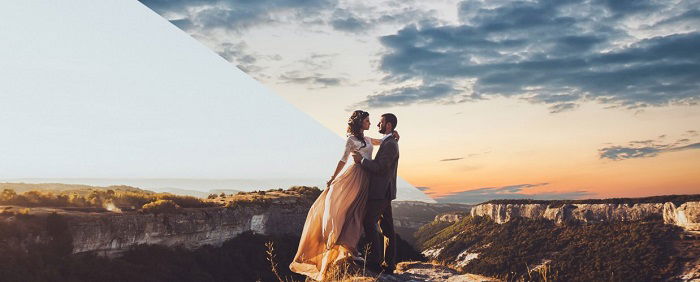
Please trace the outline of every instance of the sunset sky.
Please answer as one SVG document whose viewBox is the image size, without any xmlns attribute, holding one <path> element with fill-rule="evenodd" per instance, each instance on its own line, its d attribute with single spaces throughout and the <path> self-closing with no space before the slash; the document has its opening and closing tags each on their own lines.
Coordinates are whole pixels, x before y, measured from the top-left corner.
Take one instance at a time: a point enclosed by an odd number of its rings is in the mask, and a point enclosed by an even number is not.
<svg viewBox="0 0 700 282">
<path fill-rule="evenodd" d="M 625 197 L 667 194 L 700 193 L 700 14 L 700 1 L 370 1 L 300 0 L 264 1 L 212 0 L 140 0 L 149 7 L 339 135 L 344 135 L 345 123 L 352 109 L 369 110 L 373 125 L 371 135 L 378 136 L 374 126 L 383 112 L 394 112 L 399 118 L 398 130 L 402 135 L 399 174 L 440 201 L 477 201 L 494 197 L 561 198 Z"/>
<path fill-rule="evenodd" d="M 156 189 L 189 182 L 186 189 L 255 189 L 293 185 L 323 186 L 342 155 L 346 122 L 352 110 L 363 109 L 372 113 L 370 136 L 379 137 L 375 127 L 382 112 L 396 113 L 401 137 L 399 175 L 413 185 L 400 181 L 400 199 L 429 200 L 412 185 L 439 201 L 475 203 L 495 198 L 571 199 L 700 193 L 700 1 L 481 1 L 181 0 L 103 1 L 77 0 L 67 3 L 19 1 L 3 2 L 0 15 L 6 22 L 0 33 L 7 43 L 0 46 L 0 155 L 0 182 L 54 182 L 110 185 L 127 184 Z"/>
</svg>

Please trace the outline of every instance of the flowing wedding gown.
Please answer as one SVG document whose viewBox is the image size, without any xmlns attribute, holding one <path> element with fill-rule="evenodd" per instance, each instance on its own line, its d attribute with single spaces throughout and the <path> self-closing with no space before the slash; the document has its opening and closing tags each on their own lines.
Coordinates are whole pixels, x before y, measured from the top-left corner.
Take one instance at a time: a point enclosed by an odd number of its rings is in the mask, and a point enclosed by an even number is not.
<svg viewBox="0 0 700 282">
<path fill-rule="evenodd" d="M 356 246 L 363 231 L 362 223 L 365 213 L 365 208 L 367 199 L 369 178 L 361 166 L 351 161 L 349 168 L 332 182 L 330 188 L 324 190 L 311 207 L 307 216 L 296 255 L 290 266 L 290 270 L 319 281 L 324 279 L 324 274 L 328 267 L 340 260 L 357 254 Z M 348 158 L 352 151 L 358 151 L 365 159 L 371 159 L 373 147 L 370 138 L 365 137 L 366 147 L 360 148 L 362 144 L 355 136 L 348 136 L 345 151 L 341 160 L 347 163 Z"/>
</svg>

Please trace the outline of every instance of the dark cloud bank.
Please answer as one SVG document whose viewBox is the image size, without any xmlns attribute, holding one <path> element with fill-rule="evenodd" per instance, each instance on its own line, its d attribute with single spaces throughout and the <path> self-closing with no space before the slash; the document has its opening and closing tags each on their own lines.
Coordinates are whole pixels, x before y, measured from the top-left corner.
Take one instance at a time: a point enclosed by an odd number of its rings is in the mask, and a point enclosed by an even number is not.
<svg viewBox="0 0 700 282">
<path fill-rule="evenodd" d="M 364 3 L 351 7 L 341 5 L 335 0 L 139 0 L 144 4 L 170 20 L 184 31 L 228 30 L 233 32 L 258 25 L 293 22 L 309 25 L 325 25 L 345 34 L 363 33 L 385 23 L 406 25 L 397 32 L 378 38 L 384 49 L 379 61 L 379 70 L 385 74 L 386 89 L 375 93 L 355 106 L 374 107 L 420 103 L 457 103 L 497 97 L 513 97 L 533 103 L 547 104 L 551 113 L 576 109 L 582 101 L 594 101 L 615 107 L 636 108 L 674 104 L 696 105 L 700 96 L 700 36 L 700 13 L 697 0 L 687 0 L 676 3 L 668 1 L 598 0 L 579 1 L 563 0 L 519 1 L 463 1 L 456 7 L 460 24 L 442 25 L 433 12 L 415 9 L 409 5 L 397 5 L 395 10 L 380 12 Z M 228 46 L 220 46 L 217 51 L 249 72 L 260 71 L 258 60 L 240 48 L 233 50 Z M 313 84 L 324 87 L 341 85 L 343 80 L 306 71 L 306 74 L 279 77 L 283 82 Z M 640 31 L 661 35 L 638 40 Z M 634 33 L 626 27 L 641 24 Z"/>
<path fill-rule="evenodd" d="M 676 104 L 696 104 L 700 93 L 700 35 L 697 28 L 676 34 L 671 30 L 664 36 L 657 36 L 626 45 L 616 43 L 622 40 L 634 41 L 624 28 L 623 21 L 633 19 L 643 21 L 651 15 L 664 18 L 658 25 L 672 22 L 690 24 L 700 22 L 697 6 L 688 1 L 675 6 L 671 2 L 625 1 L 577 1 L 554 0 L 530 2 L 513 1 L 495 7 L 492 1 L 463 1 L 459 6 L 461 25 L 408 25 L 394 34 L 385 36 L 380 39 L 386 50 L 380 61 L 380 69 L 386 73 L 386 83 L 413 82 L 410 86 L 397 87 L 371 95 L 361 104 L 372 107 L 429 102 L 459 102 L 482 99 L 493 96 L 518 97 L 530 102 L 550 105 L 550 112 L 558 112 L 574 109 L 581 101 L 592 101 L 630 108 Z M 464 87 L 464 81 L 471 81 L 471 85 Z M 651 29 L 661 27 L 647 26 Z M 662 14 L 655 11 L 667 11 Z"/>
</svg>

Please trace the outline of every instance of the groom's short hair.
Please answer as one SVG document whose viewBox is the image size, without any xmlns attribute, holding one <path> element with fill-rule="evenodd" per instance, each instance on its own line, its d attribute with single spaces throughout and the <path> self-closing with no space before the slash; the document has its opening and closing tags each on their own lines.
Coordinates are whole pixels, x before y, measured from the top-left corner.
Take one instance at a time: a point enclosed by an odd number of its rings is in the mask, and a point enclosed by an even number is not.
<svg viewBox="0 0 700 282">
<path fill-rule="evenodd" d="M 391 123 L 393 127 L 392 129 L 395 130 L 397 126 L 397 118 L 394 114 L 390 113 L 386 113 L 381 116 L 384 117 L 384 118 L 386 122 L 390 122 Z"/>
</svg>

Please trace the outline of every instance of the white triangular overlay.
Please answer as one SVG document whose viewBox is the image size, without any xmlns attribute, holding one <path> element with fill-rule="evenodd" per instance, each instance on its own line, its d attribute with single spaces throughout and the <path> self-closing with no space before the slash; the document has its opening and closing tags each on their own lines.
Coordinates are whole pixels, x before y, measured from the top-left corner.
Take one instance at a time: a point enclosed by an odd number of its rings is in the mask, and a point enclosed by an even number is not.
<svg viewBox="0 0 700 282">
<path fill-rule="evenodd" d="M 173 178 L 182 179 L 242 179 L 270 185 L 281 179 L 305 185 L 320 185 L 331 175 L 343 149 L 342 139 L 264 87 L 259 83 L 137 1 L 112 0 L 90 1 L 86 0 L 48 1 L 4 1 L 0 13 L 2 19 L 0 56 L 0 178 L 74 178 L 111 179 Z M 433 201 L 415 188 L 401 179 L 398 199 Z"/>
</svg>

